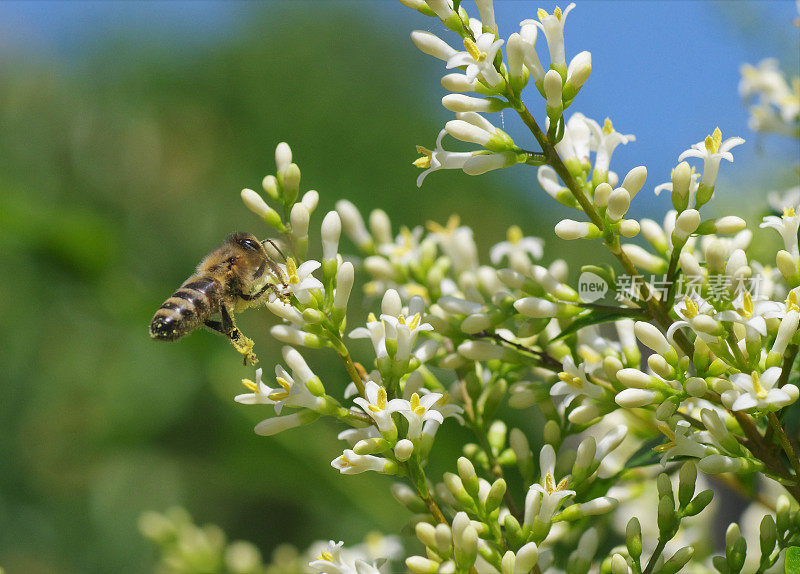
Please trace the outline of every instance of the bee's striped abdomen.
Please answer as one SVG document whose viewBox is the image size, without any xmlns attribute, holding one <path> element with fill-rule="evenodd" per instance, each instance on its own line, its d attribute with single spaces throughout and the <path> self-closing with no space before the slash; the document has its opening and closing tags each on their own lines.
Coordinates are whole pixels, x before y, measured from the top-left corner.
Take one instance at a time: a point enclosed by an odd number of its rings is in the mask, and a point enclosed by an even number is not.
<svg viewBox="0 0 800 574">
<path fill-rule="evenodd" d="M 150 326 L 151 337 L 164 340 L 175 340 L 187 334 L 199 326 L 214 313 L 218 311 L 218 307 L 223 288 L 220 282 L 213 277 L 201 275 L 194 275 L 185 281 L 183 285 L 169 298 L 162 305 L 155 314 Z"/>
</svg>

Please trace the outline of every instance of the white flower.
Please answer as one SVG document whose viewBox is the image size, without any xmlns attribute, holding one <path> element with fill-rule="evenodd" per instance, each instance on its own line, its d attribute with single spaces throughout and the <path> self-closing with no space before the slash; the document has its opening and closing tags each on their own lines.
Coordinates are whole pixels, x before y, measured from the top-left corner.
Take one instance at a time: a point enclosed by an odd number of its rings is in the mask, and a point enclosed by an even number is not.
<svg viewBox="0 0 800 574">
<path fill-rule="evenodd" d="M 342 455 L 338 457 L 331 462 L 331 466 L 339 470 L 341 474 L 359 474 L 368 471 L 375 471 L 381 473 L 392 474 L 396 469 L 396 464 L 389 460 L 379 457 L 371 455 L 356 455 L 352 449 L 345 449 Z"/>
<path fill-rule="evenodd" d="M 256 382 L 246 379 L 242 380 L 242 384 L 252 392 L 235 396 L 234 400 L 241 404 L 276 404 L 276 399 L 270 397 L 272 394 L 280 391 L 278 387 L 272 388 L 263 383 L 262 378 L 262 368 L 256 369 Z"/>
<path fill-rule="evenodd" d="M 287 280 L 288 291 L 294 295 L 301 304 L 305 305 L 313 298 L 309 291 L 323 288 L 323 283 L 310 274 L 321 266 L 320 262 L 312 260 L 305 261 L 298 268 L 293 259 L 289 258 L 285 264 L 279 264 L 283 273 Z"/>
<path fill-rule="evenodd" d="M 550 55 L 550 66 L 555 69 L 566 72 L 566 66 L 564 40 L 564 27 L 567 15 L 575 7 L 575 3 L 570 3 L 562 13 L 560 8 L 556 7 L 553 14 L 549 14 L 541 8 L 538 12 L 539 23 L 533 20 L 526 20 L 521 23 L 522 26 L 533 23 L 544 32 L 547 42 Z"/>
<path fill-rule="evenodd" d="M 537 260 L 542 259 L 544 240 L 534 237 L 524 237 L 521 229 L 517 226 L 510 226 L 507 232 L 507 241 L 499 243 L 492 247 L 490 251 L 490 258 L 493 264 L 498 265 L 504 258 L 508 258 L 509 264 L 512 269 L 523 272 L 530 268 L 531 263 L 530 258 Z"/>
<path fill-rule="evenodd" d="M 389 402 L 389 406 L 394 412 L 398 412 L 404 416 L 408 421 L 409 425 L 407 436 L 408 439 L 414 441 L 418 439 L 422 432 L 424 423 L 429 420 L 434 420 L 441 424 L 444 419 L 443 414 L 439 411 L 433 408 L 443 395 L 439 393 L 429 393 L 420 398 L 417 393 L 413 393 L 409 401 L 402 399 L 393 399 Z"/>
<path fill-rule="evenodd" d="M 506 151 L 515 148 L 513 140 L 504 132 L 496 127 L 488 120 L 476 112 L 457 112 L 455 120 L 447 121 L 445 128 L 449 135 L 461 141 L 475 143 L 494 152 Z"/>
<path fill-rule="evenodd" d="M 369 338 L 373 345 L 377 359 L 388 355 L 385 342 L 386 336 L 385 326 L 384 322 L 377 320 L 371 312 L 365 327 L 360 327 L 355 329 L 349 334 L 350 338 Z"/>
<path fill-rule="evenodd" d="M 341 431 L 337 436 L 338 439 L 347 441 L 351 446 L 355 446 L 359 441 L 374 438 L 381 438 L 381 434 L 375 426 L 367 426 L 369 427 L 352 428 Z M 355 388 L 354 383 L 353 386 Z"/>
<path fill-rule="evenodd" d="M 800 210 L 800 186 L 797 186 L 782 192 L 773 191 L 768 194 L 768 203 L 772 209 L 778 212 L 782 212 L 785 208 L 790 207 L 794 208 L 796 211 Z"/>
<path fill-rule="evenodd" d="M 602 127 L 595 121 L 589 118 L 585 118 L 585 121 L 589 127 L 592 139 L 592 149 L 596 150 L 593 174 L 598 174 L 600 179 L 604 179 L 604 174 L 608 174 L 611 157 L 615 148 L 620 144 L 626 144 L 631 141 L 635 141 L 635 135 L 623 135 L 615 130 L 611 121 L 607 117 Z M 595 176 L 591 177 L 594 181 Z"/>
<path fill-rule="evenodd" d="M 460 218 L 456 215 L 452 215 L 445 226 L 430 221 L 427 225 L 431 236 L 440 246 L 442 250 L 452 263 L 456 274 L 460 274 L 465 271 L 477 269 L 478 263 L 477 246 L 473 238 L 473 230 L 469 227 L 460 225 Z"/>
<path fill-rule="evenodd" d="M 365 385 L 365 390 L 366 398 L 360 397 L 355 398 L 354 402 L 361 407 L 362 410 L 375 421 L 376 426 L 381 433 L 396 436 L 396 428 L 390 415 L 397 410 L 398 404 L 393 401 L 387 401 L 387 394 L 385 388 L 372 381 L 367 381 Z"/>
<path fill-rule="evenodd" d="M 428 323 L 423 323 L 421 320 L 422 307 L 424 307 L 424 302 L 421 297 L 416 296 L 411 299 L 409 313 L 414 313 L 407 317 L 402 314 L 396 317 L 391 315 L 384 314 L 380 316 L 384 322 L 386 329 L 386 340 L 396 340 L 396 347 L 395 359 L 398 361 L 406 361 L 410 358 L 412 350 L 417 338 L 418 334 L 423 331 L 432 331 L 433 327 Z"/>
<path fill-rule="evenodd" d="M 449 69 L 466 66 L 466 74 L 470 82 L 480 76 L 486 84 L 493 88 L 502 82 L 502 78 L 494 66 L 494 61 L 497 54 L 504 41 L 496 38 L 494 33 L 487 32 L 477 35 L 475 40 L 464 38 L 465 51 L 458 52 L 448 58 L 446 67 Z"/>
<path fill-rule="evenodd" d="M 781 367 L 772 367 L 760 374 L 755 371 L 749 375 L 742 373 L 731 375 L 730 381 L 742 392 L 730 408 L 735 411 L 747 410 L 755 408 L 772 411 L 777 410 L 796 401 L 798 397 L 798 388 L 792 384 L 786 384 L 780 388 L 774 388 L 781 375 Z"/>
<path fill-rule="evenodd" d="M 597 399 L 603 396 L 604 392 L 601 387 L 588 381 L 583 362 L 576 366 L 573 358 L 567 354 L 562 361 L 563 371 L 558 374 L 560 380 L 552 386 L 550 392 L 551 396 L 557 396 L 562 395 L 566 397 L 566 402 L 571 401 L 574 397 L 585 396 Z"/>
<path fill-rule="evenodd" d="M 729 150 L 736 146 L 743 144 L 745 140 L 739 137 L 731 137 L 722 142 L 721 135 L 721 131 L 717 127 L 712 134 L 706 137 L 706 139 L 693 145 L 690 149 L 683 152 L 679 157 L 679 161 L 683 161 L 686 157 L 694 157 L 703 159 L 704 163 L 702 179 L 700 183 L 710 188 L 714 187 L 721 159 L 733 162 L 733 157 Z"/>
<path fill-rule="evenodd" d="M 419 261 L 422 256 L 422 246 L 420 242 L 424 231 L 422 227 L 418 226 L 411 230 L 403 226 L 393 242 L 383 243 L 378 246 L 378 252 L 386 257 L 395 265 L 407 266 Z"/>
<path fill-rule="evenodd" d="M 790 206 L 784 208 L 782 217 L 772 216 L 765 217 L 760 225 L 761 228 L 771 228 L 776 230 L 781 236 L 784 242 L 785 248 L 794 258 L 800 257 L 800 251 L 798 248 L 798 230 L 800 227 L 800 213 Z"/>
<path fill-rule="evenodd" d="M 537 85 L 541 88 L 541 83 L 546 74 L 536 51 L 535 45 L 538 34 L 538 24 L 535 20 L 529 19 L 521 22 L 519 35 L 523 45 L 523 61 Z"/>
<path fill-rule="evenodd" d="M 276 415 L 280 415 L 283 406 L 299 407 L 315 410 L 325 405 L 325 401 L 322 397 L 316 396 L 309 391 L 308 385 L 318 385 L 321 389 L 321 382 L 308 367 L 301 355 L 296 350 L 286 345 L 283 349 L 283 357 L 292 370 L 292 376 L 280 365 L 275 366 L 276 378 L 279 386 L 275 388 L 269 387 L 262 382 L 262 369 L 257 369 L 256 374 L 257 380 L 255 384 L 248 380 L 243 380 L 243 384 L 254 392 L 247 394 L 235 396 L 235 401 L 244 404 L 273 404 Z"/>
<path fill-rule="evenodd" d="M 749 291 L 743 291 L 733 302 L 734 310 L 723 311 L 715 316 L 717 321 L 731 321 L 745 325 L 747 332 L 747 338 L 752 340 L 757 338 L 751 331 L 756 332 L 763 337 L 767 335 L 767 328 L 766 319 L 783 317 L 784 312 L 781 304 L 773 301 L 762 300 L 754 302 Z"/>
<path fill-rule="evenodd" d="M 564 478 L 555 486 L 552 473 L 548 472 L 543 477 L 544 486 L 538 483 L 533 484 L 529 489 L 528 493 L 525 500 L 524 521 L 524 526 L 532 526 L 534 518 L 538 518 L 539 522 L 549 524 L 554 514 L 565 498 L 576 495 L 575 491 L 566 489 L 568 482 L 568 478 Z"/>
<path fill-rule="evenodd" d="M 674 432 L 667 425 L 660 425 L 661 430 L 670 440 L 670 442 L 657 446 L 655 450 L 664 453 L 660 464 L 665 465 L 666 461 L 678 457 L 685 457 L 702 458 L 709 454 L 714 452 L 705 445 L 704 434 L 694 430 L 688 422 L 680 419 L 676 424 Z"/>
<path fill-rule="evenodd" d="M 447 130 L 441 130 L 436 141 L 436 149 L 430 151 L 418 145 L 417 152 L 423 155 L 415 161 L 414 165 L 420 168 L 426 168 L 417 179 L 417 186 L 420 187 L 428 174 L 441 169 L 462 169 L 467 161 L 474 156 L 475 152 L 453 152 L 446 150 L 442 147 L 442 140 L 447 133 Z"/>
<path fill-rule="evenodd" d="M 309 566 L 316 571 L 326 574 L 380 574 L 380 570 L 376 567 L 361 560 L 355 557 L 364 554 L 354 548 L 352 551 L 342 548 L 343 542 L 335 543 L 331 540 L 324 549 L 320 550 L 316 559 L 309 562 Z"/>
</svg>

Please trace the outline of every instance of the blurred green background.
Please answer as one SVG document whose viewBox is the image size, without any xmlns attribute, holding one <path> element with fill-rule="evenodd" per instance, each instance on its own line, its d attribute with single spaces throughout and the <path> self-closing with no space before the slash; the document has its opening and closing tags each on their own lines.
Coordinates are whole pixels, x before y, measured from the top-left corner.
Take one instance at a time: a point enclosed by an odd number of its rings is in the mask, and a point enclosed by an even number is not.
<svg viewBox="0 0 800 574">
<path fill-rule="evenodd" d="M 366 2 L 238 4 L 236 9 L 248 15 L 208 42 L 140 27 L 94 39 L 81 48 L 80 57 L 61 57 L 8 41 L 0 46 L 0 354 L 3 374 L 0 404 L 0 563 L 10 574 L 64 572 L 151 572 L 154 553 L 135 529 L 141 511 L 184 504 L 200 523 L 218 522 L 232 538 L 252 539 L 266 554 L 281 541 L 306 547 L 312 540 L 334 538 L 356 544 L 370 530 L 399 531 L 408 516 L 388 495 L 389 479 L 371 474 L 341 478 L 328 464 L 342 449 L 335 426 L 322 423 L 265 439 L 250 430 L 267 412 L 234 404 L 240 378 L 253 376 L 222 338 L 201 331 L 175 345 L 150 341 L 146 329 L 155 309 L 190 273 L 201 257 L 235 229 L 269 233 L 239 202 L 241 187 L 258 188 L 261 178 L 274 170 L 273 147 L 288 140 L 303 174 L 302 190 L 319 189 L 322 198 L 312 228 L 339 198 L 349 198 L 365 212 L 382 206 L 398 225 L 443 221 L 456 210 L 473 227 L 484 254 L 513 223 L 551 243 L 547 258 L 583 259 L 562 242 L 553 242 L 552 225 L 568 211 L 534 199 L 533 173 L 510 170 L 475 179 L 454 173 L 436 173 L 417 191 L 414 145 L 432 146 L 446 113 L 439 107 L 441 64 L 420 55 L 406 38 L 413 27 L 439 28 L 413 12 Z M 280 358 L 279 347 L 266 335 L 272 320 L 267 312 L 250 312 L 240 319 L 244 331 L 256 340 L 262 367 L 269 371 Z M 346 381 L 343 371 L 324 354 L 308 352 L 306 357 L 331 389 L 342 389 Z M 443 467 L 458 457 L 459 430 L 452 431 L 436 442 Z M 714 128 L 712 124 L 688 140 L 675 138 L 663 165 L 670 166 L 679 152 Z M 516 21 L 535 13 L 535 6 L 509 1 Z M 652 177 L 647 189 L 667 178 L 668 167 Z M 641 161 L 628 149 L 623 156 L 629 168 Z M 604 114 L 615 114 L 615 105 L 604 99 Z M 636 124 L 619 127 L 624 133 L 637 132 Z M 747 121 L 744 108 L 736 108 L 740 123 Z M 716 87 L 735 95 L 735 84 Z"/>
</svg>

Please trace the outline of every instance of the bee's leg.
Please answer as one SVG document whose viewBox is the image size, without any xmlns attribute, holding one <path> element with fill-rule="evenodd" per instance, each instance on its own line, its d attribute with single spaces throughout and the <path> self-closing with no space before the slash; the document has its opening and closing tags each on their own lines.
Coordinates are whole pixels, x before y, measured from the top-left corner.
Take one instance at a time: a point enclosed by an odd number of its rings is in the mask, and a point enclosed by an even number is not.
<svg viewBox="0 0 800 574">
<path fill-rule="evenodd" d="M 289 297 L 286 293 L 280 290 L 277 285 L 271 283 L 267 283 L 256 293 L 252 295 L 248 295 L 240 293 L 239 296 L 243 299 L 249 301 L 253 301 L 257 300 L 263 296 L 267 291 L 271 290 L 275 292 L 276 296 L 286 303 L 290 303 Z"/>
<path fill-rule="evenodd" d="M 249 360 L 251 364 L 255 364 L 259 361 L 253 350 L 254 342 L 243 334 L 236 325 L 232 314 L 228 308 L 223 303 L 220 307 L 221 322 L 211 321 L 206 321 L 206 325 L 215 330 L 217 330 L 228 337 L 233 346 L 244 358 L 244 364 L 247 365 Z M 217 324 L 220 328 L 216 329 Z"/>
</svg>

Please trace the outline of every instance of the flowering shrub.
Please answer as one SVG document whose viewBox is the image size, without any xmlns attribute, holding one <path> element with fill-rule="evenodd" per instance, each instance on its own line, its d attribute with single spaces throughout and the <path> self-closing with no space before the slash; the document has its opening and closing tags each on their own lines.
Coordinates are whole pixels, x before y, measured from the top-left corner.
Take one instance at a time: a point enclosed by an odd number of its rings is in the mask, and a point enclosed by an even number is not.
<svg viewBox="0 0 800 574">
<path fill-rule="evenodd" d="M 491 248 L 490 262 L 480 262 L 472 231 L 453 216 L 447 223 L 394 231 L 385 212 L 376 209 L 365 219 L 357 207 L 344 199 L 322 218 L 319 237 L 310 231 L 319 196 L 315 190 L 301 194 L 301 172 L 285 142 L 276 147 L 276 173 L 263 178 L 264 194 L 245 188 L 241 199 L 261 220 L 282 234 L 284 295 L 264 303 L 281 321 L 270 333 L 285 346 L 273 379 L 258 369 L 236 402 L 275 412 L 254 428 L 266 437 L 328 416 L 339 420 L 346 445 L 330 464 L 343 475 L 371 471 L 398 477 L 392 493 L 407 509 L 421 547 L 407 551 L 404 566 L 416 573 L 534 572 L 670 574 L 681 571 L 762 572 L 779 566 L 800 542 L 800 461 L 797 454 L 797 372 L 800 271 L 798 190 L 770 196 L 780 215 L 766 216 L 760 226 L 778 231 L 784 245 L 769 262 L 751 261 L 746 252 L 754 234 L 738 216 L 709 217 L 707 205 L 713 198 L 720 166 L 744 140 L 715 131 L 681 154 L 668 182 L 654 187 L 670 193 L 673 208 L 661 222 L 630 216 L 631 201 L 645 188 L 647 168 L 640 165 L 621 177 L 612 168 L 613 149 L 636 139 L 577 112 L 569 112 L 591 72 L 591 53 L 582 51 L 567 62 L 563 30 L 573 5 L 521 21 L 519 30 L 502 39 L 490 0 L 476 0 L 478 18 L 454 0 L 401 0 L 406 5 L 442 24 L 453 41 L 423 30 L 410 33 L 419 50 L 445 63 L 443 106 L 456 114 L 438 135 L 434 149 L 418 147 L 419 186 L 435 171 L 456 168 L 471 176 L 520 164 L 536 167 L 539 184 L 552 199 L 575 210 L 577 218 L 560 221 L 554 231 L 562 240 L 600 242 L 617 260 L 619 266 L 585 265 L 576 289 L 567 283 L 568 270 L 563 260 L 540 265 L 546 246 L 511 225 L 507 240 Z M 148 515 L 141 527 L 163 547 L 166 571 L 194 571 L 184 535 L 209 556 L 212 571 L 271 572 L 252 547 L 227 545 L 220 532 L 196 529 L 184 515 Z M 772 60 L 743 70 L 741 95 L 755 100 L 752 128 L 797 136 L 800 125 L 798 81 L 790 88 Z M 401 553 L 395 538 L 378 538 L 381 555 L 332 542 L 301 559 L 294 553 L 279 571 L 387 573 Z M 712 494 L 707 476 L 753 500 L 743 535 L 736 523 L 727 528 L 724 551 L 716 557 L 707 539 Z M 425 471 L 440 427 L 465 425 L 475 437 L 451 471 L 436 477 Z M 498 415 L 502 404 L 543 415 L 544 445 L 534 453 L 531 438 Z M 318 377 L 306 364 L 304 352 L 336 355 L 349 379 L 346 389 Z M 518 114 L 533 138 L 520 145 L 484 115 L 505 110 Z M 347 308 L 357 272 L 366 275 L 366 293 L 380 302 L 380 313 Z M 370 340 L 374 355 L 353 358 L 347 342 L 358 337 Z M 339 247 L 342 230 L 358 248 L 357 256 L 341 255 Z M 472 151 L 449 151 L 447 137 L 474 145 Z M 321 261 L 307 259 L 310 241 L 321 241 Z M 545 67 L 535 44 L 541 32 L 550 57 Z M 629 240 L 641 235 L 646 247 Z"/>
</svg>

